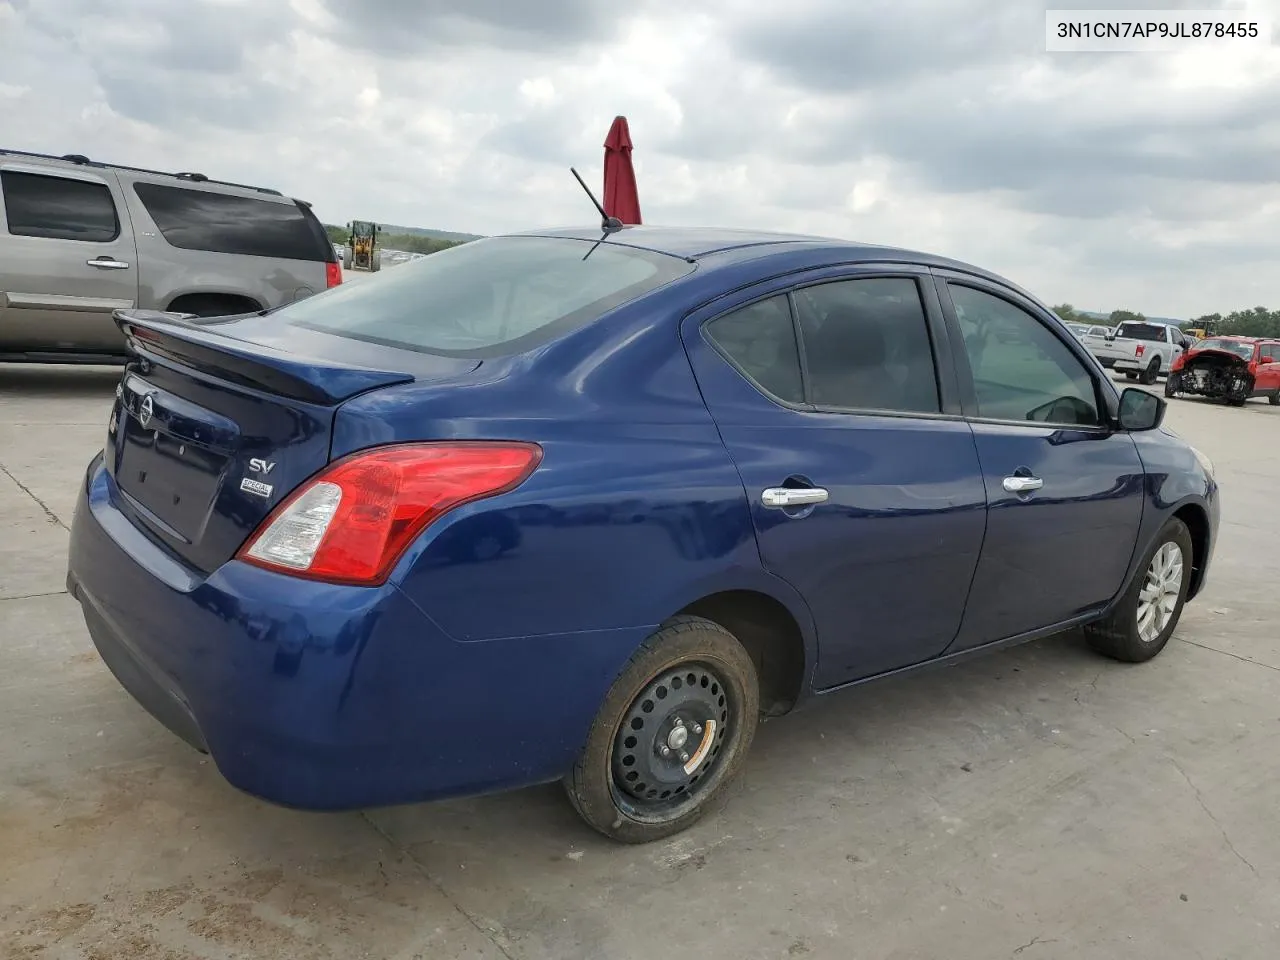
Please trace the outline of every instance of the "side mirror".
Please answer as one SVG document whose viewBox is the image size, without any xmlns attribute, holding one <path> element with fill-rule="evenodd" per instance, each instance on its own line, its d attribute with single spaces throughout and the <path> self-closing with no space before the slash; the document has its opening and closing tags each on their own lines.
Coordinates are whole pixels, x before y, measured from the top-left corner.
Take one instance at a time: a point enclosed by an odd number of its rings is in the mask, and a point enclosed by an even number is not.
<svg viewBox="0 0 1280 960">
<path fill-rule="evenodd" d="M 1162 424 L 1168 406 L 1165 400 L 1153 394 L 1138 388 L 1130 387 L 1121 392 L 1119 408 L 1119 426 L 1126 431 L 1137 432 L 1154 430 Z"/>
</svg>

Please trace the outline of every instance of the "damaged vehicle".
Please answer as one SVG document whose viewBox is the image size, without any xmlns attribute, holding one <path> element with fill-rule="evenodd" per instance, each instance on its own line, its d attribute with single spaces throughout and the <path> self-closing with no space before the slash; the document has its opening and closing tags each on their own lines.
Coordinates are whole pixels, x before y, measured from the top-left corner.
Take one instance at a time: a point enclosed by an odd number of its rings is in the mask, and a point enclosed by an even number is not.
<svg viewBox="0 0 1280 960">
<path fill-rule="evenodd" d="M 1221 399 L 1230 405 L 1241 406 L 1253 397 L 1267 397 L 1272 405 L 1280 405 L 1280 340 L 1265 340 L 1254 338 L 1222 336 L 1203 340 L 1175 360 L 1166 382 L 1165 396 L 1170 398 L 1185 394 Z"/>
</svg>

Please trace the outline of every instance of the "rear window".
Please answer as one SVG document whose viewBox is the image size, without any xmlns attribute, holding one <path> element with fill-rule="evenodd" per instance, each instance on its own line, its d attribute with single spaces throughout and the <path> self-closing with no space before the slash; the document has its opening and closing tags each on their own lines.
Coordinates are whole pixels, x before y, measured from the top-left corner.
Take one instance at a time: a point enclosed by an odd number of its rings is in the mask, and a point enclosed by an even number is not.
<svg viewBox="0 0 1280 960">
<path fill-rule="evenodd" d="M 1125 339 L 1162 342 L 1166 340 L 1165 327 L 1156 324 L 1134 323 L 1121 324 L 1116 333 L 1116 338 Z"/>
<path fill-rule="evenodd" d="M 116 209 L 109 188 L 103 183 L 63 177 L 5 171 L 0 177 L 8 229 L 10 235 L 91 242 L 108 242 L 118 238 L 120 230 Z"/>
<path fill-rule="evenodd" d="M 297 260 L 328 261 L 334 258 L 332 247 L 317 219 L 297 203 L 285 200 L 272 201 L 145 182 L 134 183 L 134 190 L 167 242 L 180 249 Z"/>
<path fill-rule="evenodd" d="M 590 322 L 610 310 L 693 271 L 693 265 L 679 258 L 621 246 L 558 238 L 506 237 L 477 240 L 442 251 L 382 273 L 376 279 L 347 284 L 276 310 L 273 315 L 293 325 L 383 345 L 443 355 L 486 357 L 520 352 Z"/>
</svg>

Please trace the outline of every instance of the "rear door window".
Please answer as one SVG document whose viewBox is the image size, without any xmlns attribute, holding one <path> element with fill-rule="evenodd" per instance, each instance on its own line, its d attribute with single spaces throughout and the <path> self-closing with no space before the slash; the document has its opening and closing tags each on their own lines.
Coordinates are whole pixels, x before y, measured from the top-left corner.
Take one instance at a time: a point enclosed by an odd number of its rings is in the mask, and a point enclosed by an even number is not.
<svg viewBox="0 0 1280 960">
<path fill-rule="evenodd" d="M 168 243 L 181 249 L 297 260 L 328 261 L 333 259 L 332 247 L 318 221 L 295 202 L 283 199 L 268 200 L 140 181 L 134 184 L 134 191 Z"/>
<path fill-rule="evenodd" d="M 271 314 L 292 325 L 373 343 L 448 356 L 484 357 L 520 353 L 567 331 L 594 321 L 609 311 L 693 271 L 694 266 L 683 259 L 617 244 L 600 244 L 568 238 L 506 237 L 475 240 L 407 263 L 381 275 L 375 283 L 344 284 L 329 291 L 279 308 Z"/>
<path fill-rule="evenodd" d="M 114 241 L 119 235 L 120 227 L 117 211 L 108 186 L 104 183 L 71 178 L 14 171 L 0 172 L 0 186 L 3 190 L 8 231 L 11 235 L 98 243 Z"/>
<path fill-rule="evenodd" d="M 925 314 L 915 279 L 904 277 L 883 277 L 832 282 L 798 289 L 794 296 L 807 367 L 810 402 L 821 407 L 913 413 L 938 413 L 940 405 L 933 355 Z"/>
<path fill-rule="evenodd" d="M 804 399 L 802 377 L 794 325 L 786 295 L 779 295 L 741 308 L 707 323 L 705 332 L 716 348 L 749 380 L 763 392 L 785 402 L 802 403 Z"/>
</svg>

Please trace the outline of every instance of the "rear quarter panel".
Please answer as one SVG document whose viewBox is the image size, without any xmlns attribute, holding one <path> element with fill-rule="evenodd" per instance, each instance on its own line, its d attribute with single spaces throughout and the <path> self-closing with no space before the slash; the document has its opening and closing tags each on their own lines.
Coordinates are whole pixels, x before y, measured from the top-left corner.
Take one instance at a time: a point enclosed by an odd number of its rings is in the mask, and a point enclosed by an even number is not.
<svg viewBox="0 0 1280 960">
<path fill-rule="evenodd" d="M 479 438 L 533 440 L 545 450 L 541 466 L 524 485 L 509 494 L 459 509 L 433 526 L 404 557 L 394 576 L 405 592 L 452 638 L 466 641 L 654 626 L 700 597 L 728 589 L 755 589 L 777 598 L 807 624 L 803 602 L 761 568 L 744 488 L 701 398 L 678 336 L 678 321 L 689 295 L 668 289 L 530 355 L 484 363 L 479 381 L 462 388 L 415 384 L 354 398 L 340 409 L 335 422 L 333 457 L 376 444 L 423 439 Z"/>
</svg>

